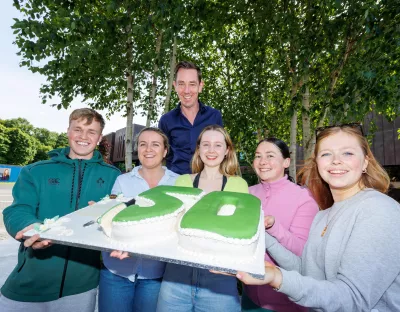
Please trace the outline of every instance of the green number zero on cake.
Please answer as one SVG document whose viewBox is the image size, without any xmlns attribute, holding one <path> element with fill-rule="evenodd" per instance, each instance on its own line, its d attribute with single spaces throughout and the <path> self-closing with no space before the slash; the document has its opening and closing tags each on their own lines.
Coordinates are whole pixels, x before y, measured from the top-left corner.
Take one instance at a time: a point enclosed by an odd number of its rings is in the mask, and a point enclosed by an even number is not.
<svg viewBox="0 0 400 312">
<path fill-rule="evenodd" d="M 254 254 L 256 250 L 258 239 L 258 230 L 261 219 L 261 203 L 259 199 L 253 195 L 241 193 L 221 191 L 208 193 L 190 209 L 185 214 L 181 220 L 178 232 L 179 240 L 179 245 L 184 249 L 201 254 L 239 258 L 251 258 Z"/>
</svg>

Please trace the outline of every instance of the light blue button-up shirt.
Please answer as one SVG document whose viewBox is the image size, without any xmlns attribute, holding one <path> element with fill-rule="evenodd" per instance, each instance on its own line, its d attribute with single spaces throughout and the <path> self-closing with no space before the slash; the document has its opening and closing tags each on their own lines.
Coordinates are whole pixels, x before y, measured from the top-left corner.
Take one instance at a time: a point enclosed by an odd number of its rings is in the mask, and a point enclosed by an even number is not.
<svg viewBox="0 0 400 312">
<path fill-rule="evenodd" d="M 165 263 L 159 261 L 138 257 L 134 257 L 121 260 L 111 257 L 108 252 L 102 252 L 102 255 L 104 264 L 109 271 L 120 276 L 128 278 L 130 281 L 134 282 L 136 278 L 141 279 L 155 279 L 163 276 L 165 268 Z M 131 172 L 121 175 L 117 178 L 112 189 L 112 194 L 117 194 L 122 193 L 126 197 L 135 197 L 139 194 L 149 189 L 149 185 L 138 172 L 141 166 L 139 166 L 134 168 Z M 165 173 L 158 185 L 174 185 L 176 180 L 179 175 L 169 170 L 164 166 Z"/>
</svg>

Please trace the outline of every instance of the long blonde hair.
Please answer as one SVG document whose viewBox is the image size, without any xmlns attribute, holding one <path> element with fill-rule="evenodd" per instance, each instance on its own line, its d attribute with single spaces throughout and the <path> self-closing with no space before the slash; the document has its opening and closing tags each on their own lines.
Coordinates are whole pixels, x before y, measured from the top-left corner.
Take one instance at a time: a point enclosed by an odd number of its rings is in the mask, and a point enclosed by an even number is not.
<svg viewBox="0 0 400 312">
<path fill-rule="evenodd" d="M 328 184 L 321 177 L 318 171 L 316 160 L 320 146 L 320 142 L 324 139 L 341 131 L 347 134 L 355 137 L 358 141 L 366 159 L 368 159 L 368 165 L 365 173 L 364 171 L 359 181 L 361 187 L 365 187 L 372 188 L 383 193 L 386 193 L 390 184 L 390 180 L 388 175 L 375 158 L 370 148 L 366 139 L 362 134 L 359 128 L 344 125 L 342 126 L 329 127 L 320 132 L 317 136 L 314 152 L 311 157 L 307 159 L 304 166 L 297 174 L 297 180 L 303 185 L 307 185 L 319 206 L 321 210 L 327 209 L 333 205 L 334 201 Z"/>
<path fill-rule="evenodd" d="M 222 127 L 218 125 L 209 125 L 203 129 L 198 138 L 196 144 L 196 149 L 193 156 L 191 161 L 191 165 L 192 173 L 200 173 L 204 168 L 204 164 L 200 157 L 200 153 L 199 151 L 200 147 L 201 139 L 203 135 L 206 131 L 216 131 L 221 133 L 224 137 L 228 152 L 223 160 L 220 165 L 219 169 L 220 173 L 226 176 L 233 176 L 237 175 L 239 166 L 234 146 L 230 137 L 226 130 Z"/>
</svg>

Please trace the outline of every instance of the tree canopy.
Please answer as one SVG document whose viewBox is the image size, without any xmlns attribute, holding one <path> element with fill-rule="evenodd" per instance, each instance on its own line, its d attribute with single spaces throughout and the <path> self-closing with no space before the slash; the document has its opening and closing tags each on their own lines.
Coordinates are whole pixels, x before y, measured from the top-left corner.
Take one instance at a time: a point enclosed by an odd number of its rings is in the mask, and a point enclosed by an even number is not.
<svg viewBox="0 0 400 312">
<path fill-rule="evenodd" d="M 48 103 L 57 95 L 61 100 L 57 103 L 50 103 L 60 109 L 68 107 L 73 99 L 79 95 L 94 109 L 108 109 L 110 114 L 120 110 L 127 115 L 126 156 L 127 169 L 131 168 L 132 134 L 131 128 L 133 115 L 141 107 L 148 114 L 148 124 L 156 119 L 159 112 L 171 109 L 170 98 L 176 103 L 176 97 L 171 90 L 173 65 L 178 60 L 192 60 L 202 68 L 206 86 L 201 98 L 205 103 L 221 109 L 226 126 L 243 157 L 250 161 L 256 142 L 264 136 L 276 136 L 290 143 L 294 154 L 296 144 L 302 145 L 307 157 L 313 149 L 315 128 L 324 124 L 363 120 L 367 113 L 374 110 L 392 119 L 400 114 L 399 62 L 400 56 L 400 9 L 396 0 L 368 0 L 362 1 L 340 0 L 316 1 L 268 0 L 246 1 L 234 0 L 216 1 L 208 0 L 133 1 L 114 0 L 86 1 L 14 0 L 14 6 L 25 15 L 23 19 L 15 19 L 14 30 L 22 66 L 46 76 L 48 82 L 41 87 L 42 103 Z"/>
<path fill-rule="evenodd" d="M 49 158 L 47 154 L 50 150 L 57 148 L 68 146 L 68 139 L 65 133 L 59 134 L 43 128 L 36 128 L 27 120 L 23 118 L 14 118 L 16 119 L 0 120 L 0 163 L 18 165 L 24 165 L 41 160 L 45 160 Z"/>
</svg>

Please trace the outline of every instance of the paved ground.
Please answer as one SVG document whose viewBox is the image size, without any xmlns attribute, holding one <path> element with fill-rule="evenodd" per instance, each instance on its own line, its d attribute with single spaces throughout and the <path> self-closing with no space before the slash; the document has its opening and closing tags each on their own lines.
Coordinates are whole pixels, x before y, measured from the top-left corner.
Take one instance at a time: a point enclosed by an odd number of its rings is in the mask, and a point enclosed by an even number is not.
<svg viewBox="0 0 400 312">
<path fill-rule="evenodd" d="M 13 183 L 0 183 L 0 287 L 3 285 L 7 277 L 13 269 L 17 261 L 17 252 L 19 243 L 10 237 L 7 233 L 4 228 L 3 217 L 2 212 L 4 208 L 11 204 L 12 200 L 11 190 L 12 190 Z"/>
<path fill-rule="evenodd" d="M 4 228 L 3 217 L 2 213 L 3 209 L 10 205 L 13 199 L 12 194 L 11 194 L 14 183 L 0 183 L 0 241 L 9 238 L 9 237 Z"/>
</svg>

